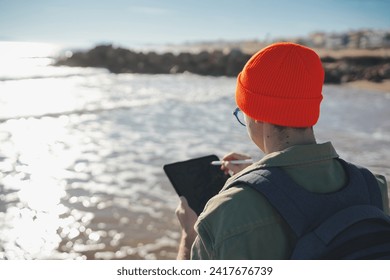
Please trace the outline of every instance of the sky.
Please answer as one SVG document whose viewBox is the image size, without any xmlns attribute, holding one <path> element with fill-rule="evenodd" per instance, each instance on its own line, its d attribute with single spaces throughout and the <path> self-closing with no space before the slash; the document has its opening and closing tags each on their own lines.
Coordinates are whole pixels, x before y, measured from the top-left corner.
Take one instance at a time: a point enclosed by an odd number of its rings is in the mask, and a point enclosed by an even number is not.
<svg viewBox="0 0 390 280">
<path fill-rule="evenodd" d="M 316 31 L 335 32 L 342 32 L 364 28 L 390 30 L 390 0 L 384 0 L 105 0 L 0 0 L 0 41 L 19 41 L 52 43 L 68 45 L 92 45 L 100 43 L 114 43 L 128 46 L 135 45 L 160 44 L 221 40 L 260 40 L 304 36 Z"/>
</svg>

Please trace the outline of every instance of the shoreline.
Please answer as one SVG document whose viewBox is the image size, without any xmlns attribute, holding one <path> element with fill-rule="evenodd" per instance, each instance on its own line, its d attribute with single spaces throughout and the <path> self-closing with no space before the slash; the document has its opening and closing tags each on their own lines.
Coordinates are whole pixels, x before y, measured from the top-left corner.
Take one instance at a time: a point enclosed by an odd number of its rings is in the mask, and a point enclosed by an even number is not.
<svg viewBox="0 0 390 280">
<path fill-rule="evenodd" d="M 359 80 L 345 83 L 341 83 L 340 86 L 357 89 L 368 90 L 376 91 L 377 92 L 386 93 L 390 94 L 390 79 L 386 79 L 381 82 L 373 82 L 366 80 Z"/>
</svg>

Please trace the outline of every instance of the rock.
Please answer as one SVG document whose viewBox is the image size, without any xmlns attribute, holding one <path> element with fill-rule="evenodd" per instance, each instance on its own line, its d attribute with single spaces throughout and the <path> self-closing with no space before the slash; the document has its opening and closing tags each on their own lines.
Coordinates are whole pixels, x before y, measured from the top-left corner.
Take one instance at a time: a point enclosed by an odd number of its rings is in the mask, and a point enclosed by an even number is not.
<svg viewBox="0 0 390 280">
<path fill-rule="evenodd" d="M 341 82 L 341 76 L 340 72 L 336 69 L 325 69 L 325 74 L 324 83 L 331 84 L 340 84 Z"/>
<path fill-rule="evenodd" d="M 250 55 L 243 54 L 240 49 L 234 49 L 228 54 L 227 58 L 226 73 L 227 76 L 237 76 L 243 68 L 250 57 Z"/>
<path fill-rule="evenodd" d="M 390 63 L 386 63 L 380 70 L 380 74 L 382 75 L 383 79 L 390 79 Z"/>
<path fill-rule="evenodd" d="M 326 57 L 322 57 L 321 60 L 323 63 L 332 63 L 338 61 L 334 58 L 329 56 L 324 56 Z"/>
</svg>

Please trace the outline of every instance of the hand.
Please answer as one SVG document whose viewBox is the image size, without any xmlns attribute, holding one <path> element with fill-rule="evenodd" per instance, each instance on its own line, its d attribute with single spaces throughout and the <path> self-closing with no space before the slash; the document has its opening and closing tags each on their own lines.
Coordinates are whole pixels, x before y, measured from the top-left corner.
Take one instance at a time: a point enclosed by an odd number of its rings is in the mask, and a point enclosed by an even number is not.
<svg viewBox="0 0 390 280">
<path fill-rule="evenodd" d="M 194 211 L 190 207 L 185 197 L 180 197 L 180 202 L 175 212 L 181 226 L 182 230 L 182 234 L 179 246 L 178 254 L 176 259 L 190 259 L 191 253 L 191 247 L 194 242 L 197 235 L 194 228 L 195 223 L 198 217 Z"/>
<path fill-rule="evenodd" d="M 195 234 L 196 235 L 194 228 L 195 222 L 196 222 L 198 217 L 196 213 L 191 209 L 185 197 L 181 196 L 180 198 L 180 202 L 175 212 L 180 224 L 182 229 L 187 235 L 191 235 Z"/>
<path fill-rule="evenodd" d="M 222 170 L 227 174 L 233 175 L 241 171 L 247 167 L 251 165 L 252 164 L 233 164 L 228 161 L 235 160 L 241 160 L 250 159 L 251 157 L 247 155 L 233 152 L 224 156 L 222 160 L 224 162 L 221 166 L 221 170 Z"/>
</svg>

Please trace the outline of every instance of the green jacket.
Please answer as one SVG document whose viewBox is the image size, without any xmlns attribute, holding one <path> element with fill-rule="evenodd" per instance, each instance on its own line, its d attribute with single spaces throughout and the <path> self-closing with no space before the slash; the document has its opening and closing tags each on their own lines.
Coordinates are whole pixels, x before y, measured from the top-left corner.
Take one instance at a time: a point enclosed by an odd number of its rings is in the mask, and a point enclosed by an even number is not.
<svg viewBox="0 0 390 280">
<path fill-rule="evenodd" d="M 227 189 L 224 187 L 221 192 L 210 200 L 199 217 L 195 227 L 198 235 L 192 247 L 191 259 L 288 259 L 296 242 L 296 236 L 277 212 L 269 203 L 264 196 L 247 186 L 239 185 Z M 296 183 L 309 191 L 319 193 L 335 192 L 347 183 L 347 177 L 341 164 L 337 161 L 338 155 L 330 142 L 322 144 L 302 145 L 291 147 L 285 150 L 269 154 L 237 175 L 262 167 L 270 167 L 274 166 L 281 167 Z M 385 178 L 377 175 L 377 180 L 381 189 L 384 208 L 386 213 L 389 213 L 389 203 Z M 236 177 L 232 176 L 225 186 Z"/>
</svg>

